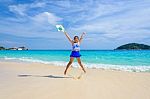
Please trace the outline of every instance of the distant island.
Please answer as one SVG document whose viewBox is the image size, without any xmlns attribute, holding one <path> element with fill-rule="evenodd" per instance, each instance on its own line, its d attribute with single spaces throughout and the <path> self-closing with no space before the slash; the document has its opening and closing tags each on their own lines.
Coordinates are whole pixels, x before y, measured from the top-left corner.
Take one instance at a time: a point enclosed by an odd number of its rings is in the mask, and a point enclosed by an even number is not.
<svg viewBox="0 0 150 99">
<path fill-rule="evenodd" d="M 0 46 L 0 50 L 27 50 L 29 49 L 23 46 L 24 47 L 18 47 L 6 48 L 2 46 Z"/>
<path fill-rule="evenodd" d="M 135 43 L 127 43 L 129 44 L 122 45 L 116 48 L 115 50 L 150 50 L 150 46 L 148 45 Z"/>
</svg>

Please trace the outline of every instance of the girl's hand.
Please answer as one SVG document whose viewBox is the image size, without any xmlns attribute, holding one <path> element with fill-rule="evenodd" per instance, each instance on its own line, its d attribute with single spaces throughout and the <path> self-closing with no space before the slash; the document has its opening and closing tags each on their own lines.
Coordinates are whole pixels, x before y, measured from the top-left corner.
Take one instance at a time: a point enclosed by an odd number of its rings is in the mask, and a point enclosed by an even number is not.
<svg viewBox="0 0 150 99">
<path fill-rule="evenodd" d="M 85 32 L 83 32 L 79 40 L 80 44 L 82 40 L 84 35 L 87 33 Z"/>
<path fill-rule="evenodd" d="M 87 32 L 83 32 L 83 35 L 87 34 L 85 33 Z"/>
</svg>

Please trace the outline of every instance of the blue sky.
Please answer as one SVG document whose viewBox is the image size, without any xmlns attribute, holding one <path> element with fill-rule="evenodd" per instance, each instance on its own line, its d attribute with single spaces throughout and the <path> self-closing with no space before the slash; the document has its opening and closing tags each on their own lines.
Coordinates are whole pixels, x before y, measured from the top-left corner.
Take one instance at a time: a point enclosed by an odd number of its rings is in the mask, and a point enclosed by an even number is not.
<svg viewBox="0 0 150 99">
<path fill-rule="evenodd" d="M 73 38 L 74 35 L 78 35 L 80 36 L 83 31 L 87 33 L 85 37 L 81 46 L 82 49 L 113 49 L 123 44 L 134 42 L 138 43 L 149 44 L 150 46 L 150 0 L 0 0 L 0 46 L 11 47 L 25 46 L 31 49 L 71 49 L 71 45 L 66 38 L 63 33 L 57 31 L 55 27 L 56 24 L 62 24 L 65 28 L 70 36 Z"/>
</svg>

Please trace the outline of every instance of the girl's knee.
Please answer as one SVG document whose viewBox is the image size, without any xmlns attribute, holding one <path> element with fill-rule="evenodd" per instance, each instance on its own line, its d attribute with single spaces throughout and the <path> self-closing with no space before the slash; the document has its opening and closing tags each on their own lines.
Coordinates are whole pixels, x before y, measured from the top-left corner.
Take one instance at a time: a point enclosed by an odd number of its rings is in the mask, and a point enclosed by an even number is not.
<svg viewBox="0 0 150 99">
<path fill-rule="evenodd" d="M 81 61 L 78 61 L 79 64 L 81 64 Z"/>
<path fill-rule="evenodd" d="M 72 62 L 74 61 L 69 61 L 70 64 L 74 63 Z"/>
</svg>

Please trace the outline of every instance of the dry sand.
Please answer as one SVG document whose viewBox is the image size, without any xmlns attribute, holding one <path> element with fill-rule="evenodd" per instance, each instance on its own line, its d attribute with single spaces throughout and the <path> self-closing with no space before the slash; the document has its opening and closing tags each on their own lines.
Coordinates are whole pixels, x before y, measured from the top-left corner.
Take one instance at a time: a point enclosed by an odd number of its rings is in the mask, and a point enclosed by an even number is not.
<svg viewBox="0 0 150 99">
<path fill-rule="evenodd" d="M 33 63 L 11 62 L 0 62 L 0 99 L 150 99 L 150 73 L 137 73 L 133 72 L 115 71 L 110 70 L 92 69 L 87 69 L 87 74 L 83 75 L 81 79 L 75 79 L 71 78 L 68 76 L 64 76 L 63 73 L 65 67 L 61 67 L 42 64 L 37 63 Z"/>
</svg>

